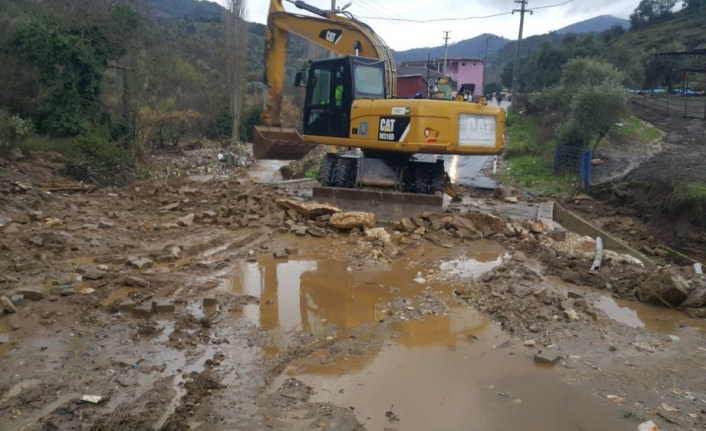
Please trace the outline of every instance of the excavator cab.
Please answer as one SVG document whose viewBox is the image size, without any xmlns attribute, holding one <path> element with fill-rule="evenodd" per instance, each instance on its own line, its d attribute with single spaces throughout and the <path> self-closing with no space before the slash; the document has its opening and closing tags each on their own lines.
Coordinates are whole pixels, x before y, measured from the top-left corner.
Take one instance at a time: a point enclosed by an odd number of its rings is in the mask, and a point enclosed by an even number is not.
<svg viewBox="0 0 706 431">
<path fill-rule="evenodd" d="M 308 74 L 304 111 L 304 122 L 303 129 L 305 135 L 349 138 L 351 106 L 356 99 L 383 99 L 385 95 L 385 76 L 384 61 L 352 56 L 346 56 L 338 58 L 321 60 L 312 62 Z"/>
</svg>

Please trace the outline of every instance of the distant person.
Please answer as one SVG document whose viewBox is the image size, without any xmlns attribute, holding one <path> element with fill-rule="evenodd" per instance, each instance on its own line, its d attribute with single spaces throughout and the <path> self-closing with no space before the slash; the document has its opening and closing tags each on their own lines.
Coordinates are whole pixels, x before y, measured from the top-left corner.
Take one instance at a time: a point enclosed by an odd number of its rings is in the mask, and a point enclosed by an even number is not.
<svg viewBox="0 0 706 431">
<path fill-rule="evenodd" d="M 499 107 L 501 105 L 502 97 L 502 93 L 498 92 L 497 94 L 496 92 L 496 100 Z"/>
</svg>

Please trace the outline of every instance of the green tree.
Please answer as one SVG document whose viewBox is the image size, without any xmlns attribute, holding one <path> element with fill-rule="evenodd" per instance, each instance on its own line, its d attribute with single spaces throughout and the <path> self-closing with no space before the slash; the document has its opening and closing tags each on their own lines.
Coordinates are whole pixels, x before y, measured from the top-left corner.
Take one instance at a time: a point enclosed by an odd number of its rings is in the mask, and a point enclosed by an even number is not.
<svg viewBox="0 0 706 431">
<path fill-rule="evenodd" d="M 655 7 L 655 0 L 641 0 L 640 2 L 629 18 L 631 23 L 631 27 L 636 29 L 641 27 L 651 20 L 655 18 L 656 14 Z"/>
<path fill-rule="evenodd" d="M 702 7 L 706 6 L 706 0 L 682 0 L 682 4 L 684 8 L 690 10 L 694 10 L 698 13 Z"/>
<path fill-rule="evenodd" d="M 99 15 L 94 22 L 72 23 L 76 26 L 67 25 L 54 14 L 47 14 L 40 18 L 21 24 L 14 32 L 10 45 L 12 52 L 37 71 L 37 79 L 41 87 L 36 103 L 37 107 L 34 116 L 39 130 L 55 136 L 75 136 L 87 132 L 92 122 L 100 118 L 99 98 L 104 71 L 108 68 L 108 61 L 116 58 L 124 53 L 124 48 L 116 39 L 109 37 L 106 27 L 101 24 Z M 116 5 L 110 12 L 107 21 L 120 20 L 130 15 L 125 6 Z"/>
<path fill-rule="evenodd" d="M 630 16 L 631 26 L 633 28 L 639 28 L 648 23 L 660 20 L 667 19 L 673 15 L 673 10 L 677 4 L 677 0 L 641 0 L 640 2 L 634 11 Z"/>
<path fill-rule="evenodd" d="M 564 65 L 559 86 L 545 90 L 532 100 L 540 108 L 559 116 L 563 120 L 556 130 L 557 141 L 564 144 L 585 147 L 592 141 L 594 151 L 613 125 L 628 112 L 627 97 L 622 85 L 625 76 L 609 63 L 602 59 L 594 58 L 576 58 L 570 60 Z"/>
<path fill-rule="evenodd" d="M 573 97 L 570 106 L 570 116 L 582 129 L 587 140 L 595 138 L 592 150 L 595 151 L 600 143 L 605 137 L 613 125 L 628 113 L 627 94 L 621 86 L 609 81 L 605 81 L 598 85 L 586 85 L 580 88 Z"/>
</svg>

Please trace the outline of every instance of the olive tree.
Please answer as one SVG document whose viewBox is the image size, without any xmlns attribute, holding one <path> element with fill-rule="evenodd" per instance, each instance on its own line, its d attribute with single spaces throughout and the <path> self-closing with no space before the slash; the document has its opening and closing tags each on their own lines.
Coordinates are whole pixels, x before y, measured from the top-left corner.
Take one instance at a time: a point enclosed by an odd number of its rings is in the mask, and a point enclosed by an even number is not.
<svg viewBox="0 0 706 431">
<path fill-rule="evenodd" d="M 628 112 L 627 97 L 622 85 L 625 79 L 624 74 L 603 59 L 589 58 L 573 58 L 564 65 L 559 85 L 539 93 L 534 99 L 535 104 L 546 111 L 559 115 L 562 120 L 556 130 L 557 143 L 587 148 L 592 141 L 594 151 L 614 124 L 620 121 Z"/>
</svg>

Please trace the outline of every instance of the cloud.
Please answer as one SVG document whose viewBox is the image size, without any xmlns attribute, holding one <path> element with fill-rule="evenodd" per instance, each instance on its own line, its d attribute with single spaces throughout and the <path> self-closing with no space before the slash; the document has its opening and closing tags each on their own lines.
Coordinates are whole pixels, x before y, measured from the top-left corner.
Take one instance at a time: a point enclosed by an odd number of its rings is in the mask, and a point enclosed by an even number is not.
<svg viewBox="0 0 706 431">
<path fill-rule="evenodd" d="M 397 21 L 399 19 L 429 20 L 447 18 L 476 17 L 507 13 L 520 6 L 512 0 L 499 0 L 495 1 L 479 0 L 465 1 L 461 4 L 458 0 L 436 0 L 432 3 L 425 1 L 411 2 L 407 0 L 351 0 L 352 4 L 347 10 L 371 26 L 393 49 L 402 50 L 420 47 L 437 46 L 443 44 L 444 31 L 449 30 L 451 43 L 477 36 L 484 33 L 490 33 L 517 40 L 519 24 L 519 13 L 509 14 L 483 19 L 475 19 L 421 23 Z M 541 9 L 537 8 L 562 3 L 566 0 L 529 0 L 528 9 L 534 9 L 533 15 L 526 15 L 523 36 L 543 34 L 598 15 L 614 15 L 626 19 L 640 0 L 576 0 L 562 6 Z M 248 4 L 249 19 L 256 22 L 265 23 L 270 2 L 266 0 L 250 0 Z M 331 0 L 308 0 L 307 2 L 322 9 L 331 9 Z M 285 7 L 288 11 L 296 13 L 306 13 L 290 3 L 285 1 Z M 349 0 L 337 0 L 339 7 L 348 2 Z M 218 0 L 224 4 L 225 0 Z"/>
</svg>

